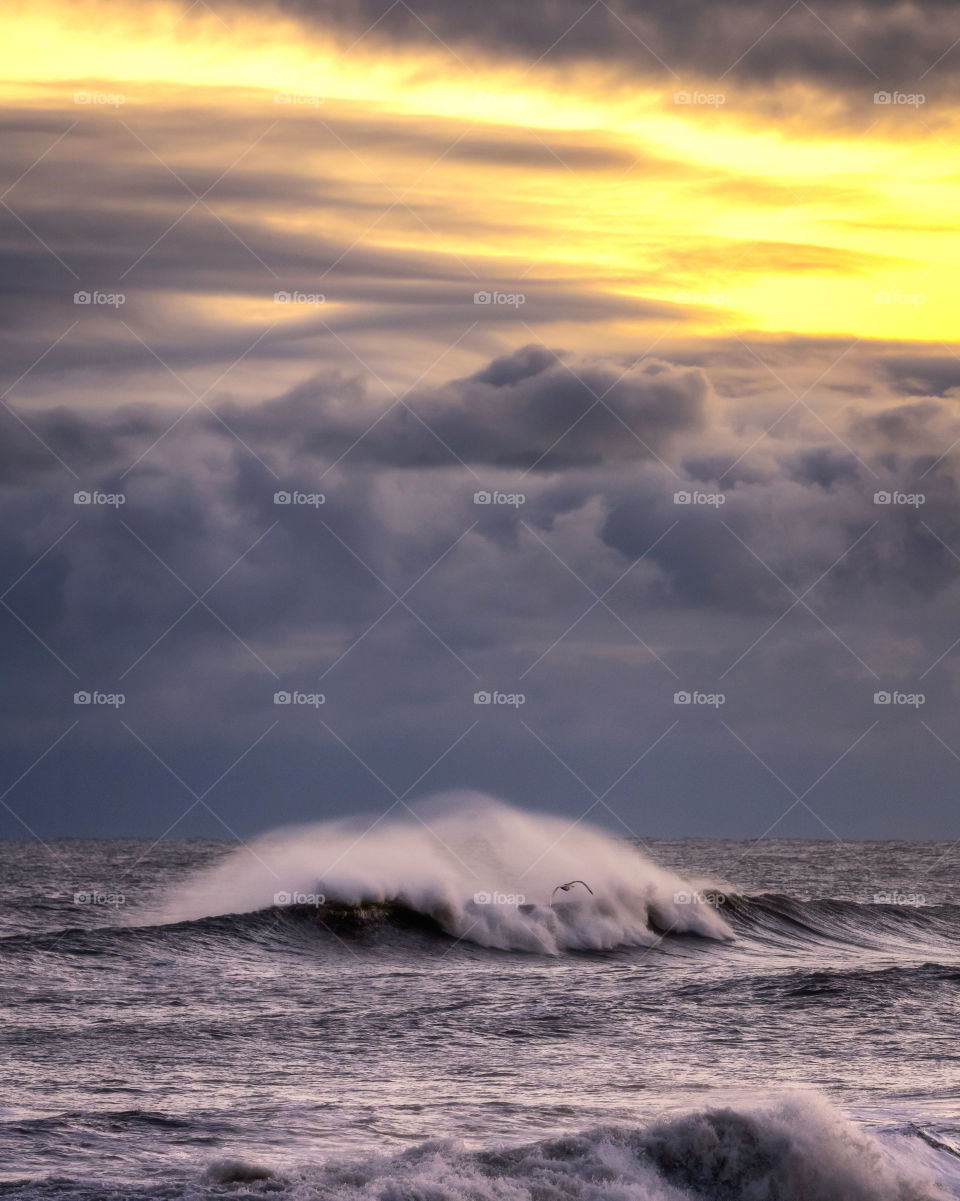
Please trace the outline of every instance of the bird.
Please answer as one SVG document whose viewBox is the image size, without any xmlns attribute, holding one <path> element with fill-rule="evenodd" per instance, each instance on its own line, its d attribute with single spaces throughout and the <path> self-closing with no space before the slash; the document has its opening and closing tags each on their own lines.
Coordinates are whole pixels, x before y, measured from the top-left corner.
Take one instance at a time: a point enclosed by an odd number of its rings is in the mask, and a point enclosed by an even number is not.
<svg viewBox="0 0 960 1201">
<path fill-rule="evenodd" d="M 579 884 L 583 885 L 591 895 L 594 895 L 593 890 L 583 880 L 574 880 L 567 883 L 556 886 L 551 895 L 551 906 L 553 903 L 553 899 L 557 891 L 562 891 L 566 892 L 570 890 L 574 884 Z"/>
</svg>

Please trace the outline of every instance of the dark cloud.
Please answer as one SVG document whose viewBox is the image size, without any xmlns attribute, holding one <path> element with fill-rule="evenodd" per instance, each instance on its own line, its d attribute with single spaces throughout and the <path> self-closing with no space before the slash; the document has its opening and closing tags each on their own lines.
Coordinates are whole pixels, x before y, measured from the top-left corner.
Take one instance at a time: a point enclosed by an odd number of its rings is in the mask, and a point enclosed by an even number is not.
<svg viewBox="0 0 960 1201">
<path fill-rule="evenodd" d="M 547 62 L 564 66 L 577 59 L 602 59 L 608 74 L 618 63 L 636 75 L 669 80 L 686 72 L 727 80 L 732 86 L 754 82 L 778 86 L 815 77 L 823 84 L 871 91 L 878 80 L 885 86 L 916 83 L 923 75 L 927 90 L 955 84 L 957 63 L 947 53 L 959 34 L 954 6 L 939 1 L 919 7 L 896 0 L 847 0 L 823 10 L 815 4 L 780 5 L 772 0 L 736 0 L 707 6 L 700 0 L 618 0 L 591 8 L 575 0 L 542 0 L 522 7 L 500 0 L 478 7 L 454 4 L 447 0 L 422 0 L 416 5 L 394 5 L 388 0 L 362 0 L 357 4 L 328 0 L 319 5 L 305 0 L 287 0 L 272 6 L 258 1 L 244 7 L 294 16 L 326 30 L 339 30 L 346 46 L 361 36 L 368 47 L 384 42 L 426 46 L 441 54 L 445 44 L 451 48 L 451 67 L 476 71 L 481 79 L 483 59 L 503 56 L 520 63 Z"/>
<path fill-rule="evenodd" d="M 382 420 L 370 429 L 389 404 L 355 378 L 331 371 L 274 400 L 194 411 L 157 443 L 175 415 L 160 405 L 30 413 L 36 432 L 75 466 L 85 488 L 124 492 L 123 507 L 74 505 L 75 480 L 51 458 L 44 468 L 21 428 L 0 494 L 5 519 L 0 568 L 8 609 L 0 609 L 0 639 L 9 668 L 0 695 L 11 755 L 37 755 L 76 719 L 81 723 L 22 792 L 45 831 L 121 829 L 113 789 L 131 789 L 140 808 L 170 820 L 189 795 L 128 733 L 121 719 L 196 787 L 210 782 L 269 728 L 269 738 L 226 787 L 217 807 L 246 830 L 263 821 L 263 788 L 269 788 L 274 819 L 382 805 L 384 790 L 336 739 L 339 735 L 391 786 L 405 787 L 462 734 L 466 739 L 430 784 L 474 783 L 575 811 L 583 788 L 528 733 L 536 729 L 593 787 L 605 786 L 677 719 L 672 693 L 682 685 L 726 692 L 724 719 L 764 756 L 789 757 L 798 779 L 815 777 L 877 718 L 871 694 L 883 684 L 924 691 L 947 732 L 959 676 L 952 652 L 960 577 L 960 514 L 955 457 L 947 455 L 920 485 L 913 472 L 931 418 L 888 395 L 850 411 L 838 431 L 860 455 L 804 425 L 752 449 L 753 431 L 738 424 L 738 403 L 716 397 L 705 369 L 649 360 L 618 380 L 624 364 L 558 355 L 531 344 L 443 385 L 422 385 Z M 713 716 L 695 715 L 643 774 L 643 795 L 665 799 L 689 769 L 705 775 L 727 764 L 716 795 L 742 816 L 764 788 Z M 882 780 L 884 755 L 903 755 L 906 717 L 895 712 L 889 735 L 863 749 L 865 774 Z M 910 453 L 876 458 L 877 429 L 899 408 L 916 444 Z M 523 713 L 479 713 L 471 698 L 480 686 L 525 693 Z M 125 692 L 123 713 L 74 707 L 72 692 L 82 687 Z M 277 708 L 272 693 L 282 687 L 326 694 L 322 710 Z M 874 503 L 875 491 L 923 491 L 923 507 Z M 277 505 L 275 491 L 324 492 L 324 504 Z M 607 393 L 618 417 L 590 422 L 591 390 Z M 523 495 L 520 506 L 475 504 L 477 490 Z M 706 810 L 695 804 L 673 832 L 702 830 Z M 723 495 L 724 504 L 676 503 L 677 491 Z M 99 806 L 89 775 L 97 760 L 109 802 Z M 864 351 L 850 371 L 870 379 L 877 366 Z M 631 821 L 647 812 L 628 790 L 622 799 Z M 943 816 L 931 800 L 923 828 L 941 830 Z M 661 453 L 662 463 L 638 444 L 627 423 Z M 534 472 L 529 465 L 576 421 Z M 70 796 L 83 796 L 83 817 L 70 810 Z M 869 828 L 896 832 L 893 819 Z"/>
<path fill-rule="evenodd" d="M 943 405 L 934 401 L 915 401 L 910 403 L 894 405 L 866 416 L 854 425 L 858 437 L 881 441 L 884 447 L 904 451 L 912 447 L 929 455 L 931 448 L 931 435 L 948 413 Z"/>
<path fill-rule="evenodd" d="M 789 477 L 803 484 L 816 484 L 825 489 L 829 489 L 838 482 L 856 482 L 860 476 L 860 465 L 854 455 L 835 445 L 808 448 L 786 458 L 783 466 Z"/>
<path fill-rule="evenodd" d="M 299 386 L 287 396 L 256 409 L 228 408 L 229 425 L 261 446 L 296 429 L 298 442 L 305 453 L 334 458 L 353 446 L 355 461 L 398 467 L 444 467 L 459 463 L 545 471 L 656 457 L 680 434 L 703 425 L 707 380 L 698 369 L 677 369 L 654 362 L 624 373 L 607 366 L 576 361 L 572 363 L 540 347 L 530 346 L 493 362 L 473 376 L 414 397 L 383 415 L 362 404 L 345 405 L 341 396 L 328 394 L 324 379 Z"/>
<path fill-rule="evenodd" d="M 944 396 L 960 386 L 960 359 L 952 355 L 942 355 L 928 353 L 891 355 L 885 357 L 880 364 L 888 377 L 907 395 Z"/>
</svg>

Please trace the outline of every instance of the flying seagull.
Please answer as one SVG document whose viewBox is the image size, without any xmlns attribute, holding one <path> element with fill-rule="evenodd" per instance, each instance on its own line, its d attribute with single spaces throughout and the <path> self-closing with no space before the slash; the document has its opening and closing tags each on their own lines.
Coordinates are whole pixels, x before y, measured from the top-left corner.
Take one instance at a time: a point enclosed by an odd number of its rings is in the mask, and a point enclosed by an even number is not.
<svg viewBox="0 0 960 1201">
<path fill-rule="evenodd" d="M 574 884 L 579 884 L 583 885 L 591 895 L 594 895 L 592 890 L 583 880 L 574 880 L 567 883 L 559 885 L 554 889 L 551 895 L 551 906 L 553 903 L 553 899 L 557 891 L 562 891 L 566 892 L 570 890 Z"/>
</svg>

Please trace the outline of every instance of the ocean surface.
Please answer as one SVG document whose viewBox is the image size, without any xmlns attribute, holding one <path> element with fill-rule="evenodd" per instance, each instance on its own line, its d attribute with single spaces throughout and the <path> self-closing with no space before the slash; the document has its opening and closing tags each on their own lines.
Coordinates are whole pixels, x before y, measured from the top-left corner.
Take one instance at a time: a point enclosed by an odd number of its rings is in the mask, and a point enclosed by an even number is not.
<svg viewBox="0 0 960 1201">
<path fill-rule="evenodd" d="M 247 845 L 201 840 L 9 841 L 0 844 L 0 1082 L 0 1197 L 78 1199 L 318 1198 L 395 1201 L 913 1201 L 960 1196 L 960 911 L 956 850 L 947 843 L 683 840 L 636 843 L 471 796 L 375 823 L 327 823 L 274 834 Z"/>
</svg>

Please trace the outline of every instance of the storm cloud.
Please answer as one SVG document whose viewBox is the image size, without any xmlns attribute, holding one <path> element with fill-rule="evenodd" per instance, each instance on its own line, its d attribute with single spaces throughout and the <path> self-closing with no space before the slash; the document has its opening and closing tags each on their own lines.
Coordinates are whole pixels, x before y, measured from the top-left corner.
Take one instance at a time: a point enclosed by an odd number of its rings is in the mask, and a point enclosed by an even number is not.
<svg viewBox="0 0 960 1201">
<path fill-rule="evenodd" d="M 901 86 L 922 79 L 930 86 L 956 87 L 956 58 L 944 62 L 960 31 L 954 6 L 945 3 L 905 4 L 897 0 L 845 0 L 826 9 L 803 1 L 783 5 L 769 0 L 725 0 L 720 6 L 697 0 L 621 0 L 593 5 L 576 0 L 542 0 L 523 6 L 497 0 L 478 10 L 439 0 L 395 4 L 388 0 L 318 4 L 287 0 L 270 7 L 254 0 L 226 8 L 290 14 L 308 26 L 339 30 L 344 46 L 391 41 L 440 49 L 450 46 L 463 70 L 476 70 L 491 57 L 506 57 L 532 64 L 548 59 L 566 66 L 574 59 L 601 61 L 611 70 L 619 64 L 635 77 L 675 78 L 684 72 L 749 84 L 781 85 L 816 77 L 837 87 L 858 89 L 882 79 L 885 86 Z"/>
<path fill-rule="evenodd" d="M 399 792 L 455 741 L 433 781 L 438 786 L 475 776 L 502 790 L 576 810 L 587 778 L 596 791 L 669 728 L 662 751 L 619 796 L 620 821 L 682 832 L 692 818 L 654 819 L 649 800 L 714 762 L 730 762 L 728 782 L 711 781 L 724 805 L 743 789 L 758 802 L 770 784 L 721 721 L 769 761 L 794 762 L 789 713 L 809 711 L 801 763 L 827 763 L 877 719 L 873 692 L 896 686 L 928 695 L 926 714 L 947 737 L 958 675 L 954 653 L 960 546 L 955 455 L 933 461 L 924 441 L 889 455 L 890 427 L 934 402 L 890 394 L 872 397 L 870 417 L 853 407 L 859 457 L 841 444 L 854 433 L 799 427 L 726 473 L 753 441 L 736 401 L 717 397 L 708 371 L 652 359 L 632 368 L 526 346 L 464 377 L 414 390 L 401 404 L 373 400 L 361 379 L 320 372 L 295 392 L 243 407 L 231 402 L 176 419 L 163 405 L 31 414 L 33 436 L 6 414 L 11 454 L 3 490 L 5 701 L 10 755 L 35 755 L 71 728 L 26 792 L 48 830 L 65 822 L 61 799 L 91 753 L 115 760 L 118 777 L 164 814 L 183 790 L 155 756 L 199 790 L 269 729 L 260 751 L 297 781 L 279 804 L 285 815 L 381 803 L 383 771 Z M 943 768 L 920 721 L 883 711 L 891 730 L 869 743 L 868 775 L 919 738 L 929 781 Z M 254 750 L 216 811 L 251 827 L 265 780 Z M 685 686 L 726 694 L 723 712 L 686 714 L 673 703 Z M 486 687 L 525 695 L 523 709 L 489 712 L 472 701 Z M 122 710 L 76 706 L 75 691 L 125 695 Z M 118 816 L 88 798 L 82 828 L 102 829 Z M 323 706 L 275 706 L 275 692 L 324 694 Z M 700 448 L 727 443 L 726 459 L 705 479 Z M 877 368 L 863 355 L 850 370 L 871 379 Z M 893 798 L 878 831 L 898 829 Z M 883 494 L 924 494 L 921 504 L 884 500 Z M 217 825 L 198 807 L 187 829 Z M 566 772 L 537 739 L 553 747 L 575 774 Z M 123 499 L 76 502 L 77 492 Z M 933 801 L 922 821 L 939 828 Z M 72 465 L 73 478 L 43 445 Z"/>
</svg>

